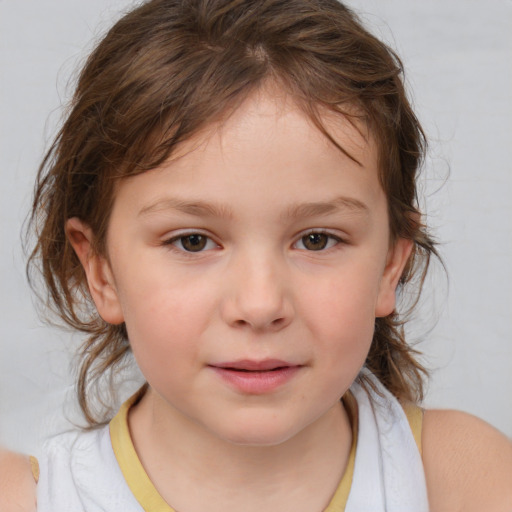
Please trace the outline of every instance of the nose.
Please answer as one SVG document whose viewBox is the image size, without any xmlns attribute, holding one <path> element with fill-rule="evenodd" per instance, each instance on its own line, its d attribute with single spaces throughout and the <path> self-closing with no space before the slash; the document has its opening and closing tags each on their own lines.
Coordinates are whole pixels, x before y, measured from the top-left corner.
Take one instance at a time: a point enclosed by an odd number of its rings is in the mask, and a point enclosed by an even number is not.
<svg viewBox="0 0 512 512">
<path fill-rule="evenodd" d="M 232 327 L 245 328 L 250 328 L 257 331 L 279 331 L 291 323 L 294 313 L 291 297 L 289 276 L 286 266 L 278 257 L 259 253 L 237 258 L 230 266 L 228 277 L 224 282 L 227 288 L 222 307 L 222 314 L 226 322 Z"/>
</svg>

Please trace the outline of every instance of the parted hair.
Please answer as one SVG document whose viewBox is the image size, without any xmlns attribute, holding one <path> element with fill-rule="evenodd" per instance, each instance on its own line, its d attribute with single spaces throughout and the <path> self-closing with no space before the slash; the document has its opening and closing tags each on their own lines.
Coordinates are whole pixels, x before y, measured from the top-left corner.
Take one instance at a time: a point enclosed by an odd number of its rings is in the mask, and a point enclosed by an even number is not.
<svg viewBox="0 0 512 512">
<path fill-rule="evenodd" d="M 106 255 L 105 239 L 117 183 L 124 178 L 157 167 L 172 155 L 176 147 L 219 118 L 233 112 L 247 95 L 270 80 L 289 94 L 323 134 L 344 152 L 322 123 L 322 112 L 330 111 L 368 129 L 378 144 L 379 180 L 387 197 L 392 244 L 399 236 L 414 241 L 414 248 L 399 284 L 401 291 L 408 284 L 414 288 L 413 296 L 418 298 L 431 256 L 438 254 L 418 212 L 417 179 L 426 148 L 425 136 L 405 94 L 402 62 L 392 50 L 368 32 L 350 9 L 335 0 L 153 0 L 141 4 L 117 22 L 92 51 L 78 77 L 77 84 L 65 121 L 39 167 L 29 228 L 36 240 L 28 261 L 28 274 L 33 284 L 36 271 L 43 277 L 46 291 L 41 295 L 45 304 L 68 325 L 86 334 L 79 356 L 77 399 L 90 426 L 106 421 L 91 408 L 91 386 L 107 373 L 115 374 L 131 351 L 125 325 L 110 325 L 97 314 L 88 290 L 85 273 L 65 233 L 66 220 L 77 216 L 93 230 L 93 250 Z M 404 322 L 415 304 L 414 298 L 405 310 L 376 320 L 373 341 L 365 364 L 397 398 L 405 400 L 421 401 L 426 370 L 417 362 L 417 353 L 404 339 Z"/>
</svg>

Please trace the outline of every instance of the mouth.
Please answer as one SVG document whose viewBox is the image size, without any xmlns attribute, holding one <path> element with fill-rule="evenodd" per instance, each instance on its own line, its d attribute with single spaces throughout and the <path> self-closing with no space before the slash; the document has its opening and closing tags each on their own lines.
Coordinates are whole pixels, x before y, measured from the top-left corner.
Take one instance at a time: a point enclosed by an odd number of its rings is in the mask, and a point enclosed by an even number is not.
<svg viewBox="0 0 512 512">
<path fill-rule="evenodd" d="M 249 360 L 241 360 L 229 362 L 225 362 L 209 365 L 222 380 L 237 391 L 246 394 L 265 394 L 276 390 L 290 381 L 304 366 L 276 359 L 261 360 L 263 361 Z"/>
<path fill-rule="evenodd" d="M 252 360 L 242 360 L 230 362 L 225 362 L 212 365 L 210 366 L 222 369 L 243 372 L 266 372 L 279 370 L 285 368 L 300 366 L 295 364 L 280 360 L 274 359 L 269 359 L 260 361 Z"/>
</svg>

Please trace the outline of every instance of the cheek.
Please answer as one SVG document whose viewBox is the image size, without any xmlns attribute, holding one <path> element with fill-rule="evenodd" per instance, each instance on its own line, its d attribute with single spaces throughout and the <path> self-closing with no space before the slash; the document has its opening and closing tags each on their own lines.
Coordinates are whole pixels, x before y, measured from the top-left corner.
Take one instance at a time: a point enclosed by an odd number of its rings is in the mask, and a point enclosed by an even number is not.
<svg viewBox="0 0 512 512">
<path fill-rule="evenodd" d="M 364 362 L 372 341 L 375 321 L 375 303 L 377 295 L 376 278 L 368 278 L 368 274 L 360 273 L 354 272 L 341 273 L 322 282 L 317 283 L 304 298 L 301 308 L 303 317 L 312 336 L 316 339 L 315 348 L 328 356 L 332 354 L 333 363 L 338 364 L 341 359 L 346 363 L 350 361 L 355 365 Z M 366 280 L 360 277 L 367 276 Z"/>
<path fill-rule="evenodd" d="M 146 263 L 140 265 L 138 269 L 143 269 L 143 273 L 136 271 L 123 273 L 130 277 L 118 285 L 118 293 L 127 328 L 135 332 L 141 331 L 145 332 L 160 328 L 165 328 L 173 332 L 187 331 L 203 323 L 207 312 L 213 307 L 214 297 L 206 279 L 198 279 L 184 272 L 177 272 L 173 269 L 157 261 L 150 264 Z"/>
<path fill-rule="evenodd" d="M 173 376 L 178 379 L 180 375 L 184 375 L 191 366 L 199 363 L 198 342 L 207 324 L 212 318 L 212 296 L 202 283 L 183 282 L 178 278 L 166 278 L 161 275 L 146 274 L 130 280 L 128 286 L 119 290 L 119 294 L 129 339 L 135 358 L 142 372 L 150 384 L 155 380 L 168 379 Z"/>
<path fill-rule="evenodd" d="M 314 286 L 307 287 L 308 293 L 304 295 L 303 307 L 306 316 L 310 317 L 312 321 L 318 322 L 317 328 L 333 329 L 340 332 L 356 331 L 366 325 L 373 325 L 375 317 L 375 306 L 378 293 L 378 279 L 369 277 L 370 272 L 362 280 L 359 276 L 366 274 L 354 272 L 341 272 L 322 281 L 317 281 Z"/>
</svg>

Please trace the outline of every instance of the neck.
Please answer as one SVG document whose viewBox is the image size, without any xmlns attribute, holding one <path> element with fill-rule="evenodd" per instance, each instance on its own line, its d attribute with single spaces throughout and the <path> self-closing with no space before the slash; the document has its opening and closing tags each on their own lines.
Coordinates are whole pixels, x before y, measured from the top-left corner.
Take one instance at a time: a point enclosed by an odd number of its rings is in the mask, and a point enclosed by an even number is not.
<svg viewBox="0 0 512 512">
<path fill-rule="evenodd" d="M 222 439 L 162 403 L 162 399 L 150 389 L 139 403 L 130 411 L 129 422 L 132 439 L 138 455 L 149 477 L 162 497 L 178 512 L 243 510 L 249 512 L 253 510 L 270 510 L 321 511 L 327 506 L 344 472 L 348 459 L 352 438 L 350 422 L 341 402 L 304 429 L 283 442 L 269 446 L 253 446 L 237 444 Z"/>
</svg>

